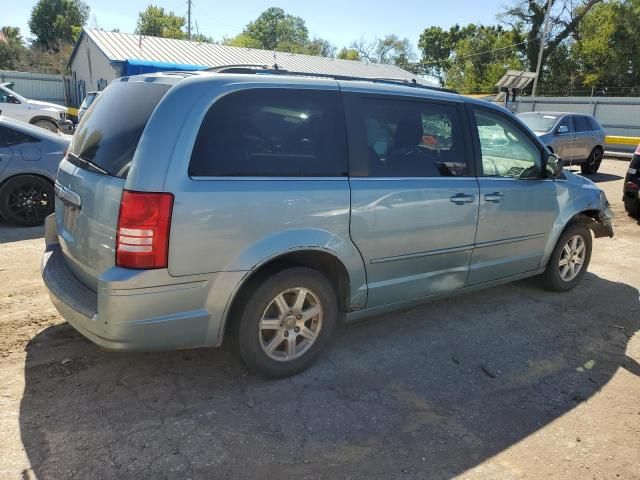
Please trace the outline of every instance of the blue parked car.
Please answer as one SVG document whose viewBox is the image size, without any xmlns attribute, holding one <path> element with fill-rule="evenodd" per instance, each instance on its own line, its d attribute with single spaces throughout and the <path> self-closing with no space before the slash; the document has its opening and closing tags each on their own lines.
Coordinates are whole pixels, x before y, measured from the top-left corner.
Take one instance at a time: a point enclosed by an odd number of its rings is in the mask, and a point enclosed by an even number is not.
<svg viewBox="0 0 640 480">
<path fill-rule="evenodd" d="M 218 346 L 230 336 L 249 368 L 272 377 L 290 376 L 308 367 L 327 346 L 338 324 L 431 300 L 537 275 L 547 288 L 567 292 L 581 281 L 590 261 L 593 231 L 596 237 L 613 235 L 609 205 L 603 192 L 591 181 L 562 170 L 561 163 L 522 122 L 501 107 L 435 89 L 389 81 L 318 77 L 274 70 L 238 67 L 212 72 L 153 74 L 117 79 L 98 97 L 81 122 L 65 160 L 60 165 L 56 187 L 56 214 L 47 219 L 42 275 L 55 306 L 78 331 L 101 346 L 119 351 Z"/>
<path fill-rule="evenodd" d="M 11 224 L 19 226 L 33 226 L 42 224 L 45 218 L 54 211 L 54 183 L 59 163 L 65 155 L 70 143 L 68 139 L 36 126 L 2 116 L 0 116 L 0 215 Z"/>
</svg>

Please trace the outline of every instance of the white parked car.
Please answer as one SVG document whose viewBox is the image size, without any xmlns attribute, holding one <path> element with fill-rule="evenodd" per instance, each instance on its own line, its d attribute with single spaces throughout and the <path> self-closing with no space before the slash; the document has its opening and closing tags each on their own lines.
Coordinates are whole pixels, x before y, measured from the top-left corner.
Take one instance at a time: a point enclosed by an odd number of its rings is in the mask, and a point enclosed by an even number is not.
<svg viewBox="0 0 640 480">
<path fill-rule="evenodd" d="M 67 108 L 53 103 L 38 101 L 25 98 L 20 95 L 9 88 L 10 83 L 2 83 L 0 86 L 0 114 L 9 117 L 44 128 L 53 132 L 57 132 L 60 130 L 72 130 L 73 126 L 72 122 L 67 117 L 68 112 Z"/>
</svg>

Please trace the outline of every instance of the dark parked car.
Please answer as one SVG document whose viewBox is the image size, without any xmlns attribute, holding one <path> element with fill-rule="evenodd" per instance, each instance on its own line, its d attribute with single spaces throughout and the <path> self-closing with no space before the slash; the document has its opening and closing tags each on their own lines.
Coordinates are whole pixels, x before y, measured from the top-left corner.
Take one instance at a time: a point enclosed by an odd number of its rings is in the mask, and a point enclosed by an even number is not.
<svg viewBox="0 0 640 480">
<path fill-rule="evenodd" d="M 565 165 L 580 164 L 582 174 L 595 174 L 599 169 L 604 153 L 605 132 L 595 118 L 589 115 L 558 112 L 542 112 L 529 112 L 518 114 L 519 118 L 530 128 L 551 151 L 563 159 Z"/>
<path fill-rule="evenodd" d="M 46 216 L 50 215 L 54 209 L 54 184 L 58 167 L 68 148 L 70 141 L 64 137 L 33 125 L 5 117 L 0 115 L 0 216 L 13 225 L 22 226 L 35 226 L 43 223 Z"/>
<path fill-rule="evenodd" d="M 623 194 L 623 198 L 626 211 L 631 215 L 635 217 L 640 217 L 640 200 L 639 196 L 640 184 L 640 146 L 639 144 L 632 159 L 624 181 Z"/>
</svg>

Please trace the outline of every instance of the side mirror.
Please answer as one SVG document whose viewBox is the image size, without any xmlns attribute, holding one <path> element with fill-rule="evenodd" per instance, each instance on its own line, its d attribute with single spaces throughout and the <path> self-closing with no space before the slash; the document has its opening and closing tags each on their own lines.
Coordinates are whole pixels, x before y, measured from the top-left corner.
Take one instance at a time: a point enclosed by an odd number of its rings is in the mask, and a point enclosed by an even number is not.
<svg viewBox="0 0 640 480">
<path fill-rule="evenodd" d="M 562 173 L 563 169 L 563 160 L 555 154 L 550 154 L 547 158 L 544 170 L 545 170 L 545 177 L 554 179 L 559 177 Z"/>
<path fill-rule="evenodd" d="M 556 134 L 560 135 L 561 134 L 565 134 L 569 133 L 569 129 L 567 125 L 560 125 L 556 131 Z"/>
</svg>

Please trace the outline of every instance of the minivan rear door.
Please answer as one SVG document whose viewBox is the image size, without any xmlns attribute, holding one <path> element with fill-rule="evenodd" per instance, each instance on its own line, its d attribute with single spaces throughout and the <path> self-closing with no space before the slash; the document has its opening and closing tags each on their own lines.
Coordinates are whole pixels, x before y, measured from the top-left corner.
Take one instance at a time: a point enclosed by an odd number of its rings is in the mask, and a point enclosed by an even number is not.
<svg viewBox="0 0 640 480">
<path fill-rule="evenodd" d="M 171 85 L 145 81 L 137 81 L 135 77 L 121 79 L 112 83 L 96 100 L 94 105 L 87 113 L 75 134 L 67 155 L 60 165 L 56 186 L 56 222 L 60 244 L 69 266 L 80 280 L 92 289 L 96 289 L 99 276 L 104 271 L 115 264 L 115 241 L 121 195 L 134 153 L 146 124 L 154 109 Z"/>
<path fill-rule="evenodd" d="M 468 162 L 469 131 L 462 106 L 454 102 L 406 97 L 344 92 L 344 98 L 347 111 L 350 161 L 351 211 L 350 235 L 362 255 L 366 266 L 368 289 L 367 307 L 372 307 L 404 301 L 462 288 L 466 283 L 477 224 L 479 189 L 473 170 L 473 162 Z"/>
</svg>

